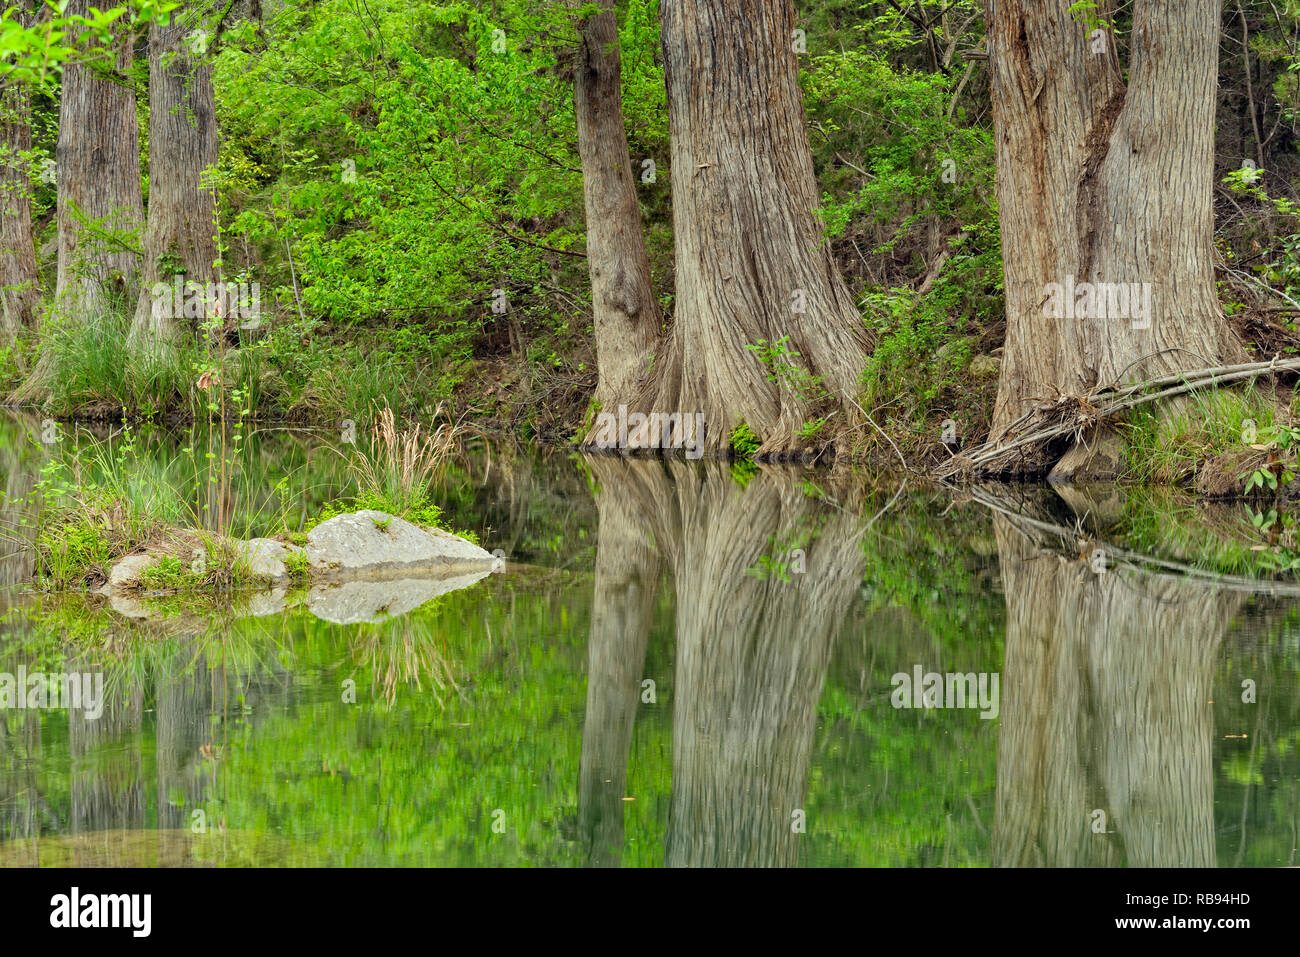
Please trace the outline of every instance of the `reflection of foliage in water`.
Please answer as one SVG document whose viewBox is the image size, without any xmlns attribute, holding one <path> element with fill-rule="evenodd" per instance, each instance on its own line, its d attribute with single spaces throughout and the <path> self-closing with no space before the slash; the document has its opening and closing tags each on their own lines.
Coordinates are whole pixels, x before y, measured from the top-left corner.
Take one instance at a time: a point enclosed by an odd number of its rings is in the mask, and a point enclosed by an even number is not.
<svg viewBox="0 0 1300 957">
<path fill-rule="evenodd" d="M 139 701 L 139 715 L 101 739 L 74 746 L 64 714 L 5 713 L 0 752 L 0 828 L 10 835 L 67 826 L 76 806 L 91 808 L 88 825 L 125 817 L 143 827 L 186 827 L 194 808 L 226 822 L 227 834 L 192 839 L 196 857 L 221 863 L 382 864 L 580 864 L 578 781 L 585 720 L 595 518 L 578 472 L 497 461 L 490 481 L 449 482 L 445 507 L 458 523 L 479 527 L 489 547 L 504 546 L 512 571 L 378 625 L 342 627 L 299 614 L 229 622 L 219 614 L 196 635 L 166 635 L 179 619 L 131 628 L 85 605 L 47 600 L 0 620 L 0 669 L 60 666 L 71 645 L 108 669 L 113 695 Z M 918 663 L 937 671 L 1002 671 L 1006 616 L 990 516 L 978 506 L 912 490 L 860 538 L 866 572 L 838 631 L 817 706 L 805 802 L 809 830 L 798 839 L 801 865 L 981 865 L 989 862 L 1000 722 L 980 720 L 972 711 L 895 711 L 889 704 L 890 675 Z M 1262 599 L 1247 605 L 1214 660 L 1214 809 L 1219 864 L 1285 864 L 1293 847 L 1300 702 L 1295 694 L 1300 620 L 1291 603 Z M 678 698 L 675 590 L 666 586 L 655 596 L 644 673 L 657 681 L 657 702 L 638 704 L 628 760 L 622 865 L 663 865 L 673 783 L 673 712 Z M 890 489 L 836 499 L 866 522 L 894 492 Z M 410 681 L 415 669 L 446 667 L 444 683 Z M 1259 706 L 1240 703 L 1241 678 L 1258 681 Z M 358 705 L 342 702 L 342 681 L 355 677 Z M 186 714 L 202 719 L 183 736 L 169 729 Z M 496 809 L 505 811 L 505 833 L 491 831 Z M 184 693 L 206 704 L 167 705 Z"/>
</svg>

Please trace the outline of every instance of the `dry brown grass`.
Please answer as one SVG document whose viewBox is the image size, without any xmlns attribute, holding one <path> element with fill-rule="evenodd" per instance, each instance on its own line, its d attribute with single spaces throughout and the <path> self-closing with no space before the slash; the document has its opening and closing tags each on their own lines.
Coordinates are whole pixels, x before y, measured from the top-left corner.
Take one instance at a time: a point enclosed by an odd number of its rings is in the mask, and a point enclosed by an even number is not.
<svg viewBox="0 0 1300 957">
<path fill-rule="evenodd" d="M 468 429 L 448 417 L 444 405 L 440 403 L 434 413 L 435 427 L 427 429 L 419 423 L 399 429 L 395 415 L 389 407 L 379 410 L 371 430 L 369 448 L 354 453 L 350 465 L 361 492 L 383 500 L 397 513 L 427 503 L 430 487 L 439 479 Z"/>
</svg>

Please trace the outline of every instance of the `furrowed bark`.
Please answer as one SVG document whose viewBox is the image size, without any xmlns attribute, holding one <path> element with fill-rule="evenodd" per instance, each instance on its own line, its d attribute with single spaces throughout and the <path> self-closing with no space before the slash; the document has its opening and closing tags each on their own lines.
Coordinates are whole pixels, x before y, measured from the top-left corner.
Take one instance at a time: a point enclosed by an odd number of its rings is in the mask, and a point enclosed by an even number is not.
<svg viewBox="0 0 1300 957">
<path fill-rule="evenodd" d="M 655 293 L 643 234 L 634 173 L 630 161 L 622 110 L 619 38 L 613 0 L 602 0 L 603 11 L 582 24 L 582 51 L 575 76 L 574 105 L 583 176 L 587 235 L 587 254 L 592 286 L 593 317 L 599 376 L 594 399 L 599 408 L 607 410 L 628 399 L 638 380 L 648 371 L 658 342 L 662 317 Z"/>
<path fill-rule="evenodd" d="M 615 616 L 600 615 L 610 646 L 624 648 L 623 665 L 597 667 L 594 648 L 591 680 L 602 680 L 588 689 L 588 727 L 597 718 L 609 721 L 608 730 L 584 730 L 584 763 L 600 749 L 607 778 L 622 782 L 632 712 L 636 706 L 635 665 L 642 661 L 651 596 L 621 584 L 646 582 L 653 566 L 642 549 L 651 548 L 674 576 L 676 653 L 673 686 L 673 765 L 670 822 L 664 848 L 667 866 L 793 866 L 799 858 L 800 813 L 806 805 L 819 698 L 837 639 L 862 578 L 864 562 L 856 513 L 825 507 L 803 495 L 791 475 L 763 470 L 742 488 L 722 463 L 641 460 L 603 465 L 598 458 L 591 463 L 601 487 L 602 549 L 608 502 L 621 502 L 614 543 L 636 541 L 634 563 L 614 577 L 597 578 L 598 611 L 617 609 Z M 802 541 L 802 556 L 786 550 L 790 541 Z"/>
<path fill-rule="evenodd" d="M 590 866 L 620 866 L 625 836 L 624 822 L 627 769 L 633 730 L 640 701 L 647 647 L 663 565 L 643 524 L 636 500 L 622 496 L 621 462 L 593 456 L 587 463 L 601 488 L 596 497 L 599 514 L 599 538 L 595 562 L 587 678 L 588 682 L 579 779 L 579 822 Z M 634 462 L 627 465 L 634 471 L 652 467 L 653 463 Z"/>
<path fill-rule="evenodd" d="M 836 269 L 815 212 L 819 202 L 793 47 L 794 12 L 790 0 L 666 0 L 662 9 L 662 37 L 670 123 L 676 271 L 674 327 L 670 341 L 650 380 L 629 405 L 643 412 L 705 414 L 705 450 L 725 452 L 733 427 L 745 421 L 762 440 L 759 455 L 791 453 L 805 444 L 797 432 L 817 415 L 838 409 L 849 422 L 867 352 L 867 337 L 853 300 Z M 746 347 L 782 342 L 773 363 Z"/>
<path fill-rule="evenodd" d="M 998 514 L 994 520 L 1008 612 L 1006 651 L 999 736 L 996 810 L 993 829 L 994 866 L 1072 867 L 1077 866 L 1215 867 L 1214 796 L 1212 759 L 1214 668 L 1218 647 L 1243 598 L 1205 584 L 1116 568 L 1099 574 L 1082 558 L 1074 559 L 1039 543 L 1012 520 Z"/>
<path fill-rule="evenodd" d="M 186 327 L 175 302 L 171 309 L 156 307 L 152 286 L 160 281 L 171 289 L 175 272 L 183 273 L 183 282 L 207 283 L 216 278 L 214 267 L 216 256 L 215 191 L 203 187 L 203 171 L 217 162 L 218 140 L 211 66 L 191 47 L 191 32 L 201 27 L 202 3 L 174 12 L 169 25 L 151 27 L 149 45 L 150 102 L 150 190 L 144 248 L 143 282 L 132 325 L 131 341 L 152 346 L 177 339 Z"/>
<path fill-rule="evenodd" d="M 54 301 L 46 316 L 75 327 L 98 325 L 114 299 L 134 303 L 138 290 L 138 232 L 144 218 L 140 172 L 135 92 L 126 74 L 132 62 L 131 30 L 117 21 L 108 62 L 95 64 L 72 62 L 64 69 L 56 157 L 58 204 L 58 267 Z M 47 396 L 55 364 L 48 344 L 32 374 L 14 396 L 16 402 L 34 402 Z M 69 0 L 68 15 L 87 15 L 89 0 Z"/>
<path fill-rule="evenodd" d="M 1141 0 L 1134 5 L 1128 87 L 1122 81 L 1112 36 L 1071 17 L 1068 0 L 1000 0 L 987 4 L 1007 313 L 1007 338 L 991 437 L 998 438 L 1037 401 L 1088 393 L 1095 387 L 1244 359 L 1244 350 L 1225 320 L 1215 292 L 1213 266 L 1213 147 L 1220 4 Z M 1052 283 L 1065 292 L 1070 282 L 1150 288 L 1151 316 L 1076 318 L 1050 315 Z M 1054 477 L 1108 477 L 1119 470 L 1111 442 L 1109 460 L 1076 446 L 1057 465 Z"/>
<path fill-rule="evenodd" d="M 35 325 L 39 300 L 39 283 L 31 217 L 30 171 L 22 155 L 32 148 L 30 93 L 21 83 L 10 81 L 0 84 L 0 344 L 12 340 L 19 330 Z M 22 3 L 17 18 L 23 26 L 30 26 L 35 20 L 28 3 Z"/>
<path fill-rule="evenodd" d="M 100 315 L 110 291 L 133 296 L 138 282 L 138 254 L 133 242 L 103 235 L 104 229 L 125 232 L 138 230 L 143 218 L 135 92 L 125 74 L 133 61 L 129 31 L 124 28 L 115 33 L 116 69 L 111 75 L 85 64 L 71 63 L 64 72 L 57 151 L 58 204 L 58 275 L 56 293 L 59 309 L 80 321 L 95 321 Z M 69 0 L 69 13 L 87 14 L 88 0 Z"/>
</svg>

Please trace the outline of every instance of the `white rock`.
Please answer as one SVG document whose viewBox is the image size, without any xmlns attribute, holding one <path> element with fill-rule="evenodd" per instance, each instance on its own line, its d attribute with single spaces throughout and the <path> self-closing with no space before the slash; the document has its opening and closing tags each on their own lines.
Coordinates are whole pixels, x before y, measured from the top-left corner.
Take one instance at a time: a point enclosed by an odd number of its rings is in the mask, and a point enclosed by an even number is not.
<svg viewBox="0 0 1300 957">
<path fill-rule="evenodd" d="M 469 586 L 490 574 L 490 570 L 482 569 L 476 572 L 448 577 L 374 580 L 356 579 L 334 584 L 316 585 L 309 594 L 307 605 L 309 611 L 318 618 L 338 624 L 377 622 L 401 616 L 440 595 Z"/>
<path fill-rule="evenodd" d="M 287 589 L 283 586 L 278 586 L 270 590 L 257 592 L 248 596 L 238 610 L 239 615 L 247 617 L 262 617 L 282 613 L 288 607 L 287 600 Z"/>
<path fill-rule="evenodd" d="M 110 594 L 109 604 L 113 611 L 125 617 L 140 620 L 146 620 L 155 617 L 155 613 L 151 610 L 140 600 L 136 598 L 122 595 Z"/>
<path fill-rule="evenodd" d="M 107 582 L 101 590 L 105 595 L 142 587 L 142 574 L 156 561 L 156 556 L 147 554 L 125 556 L 116 563 L 109 572 Z"/>
<path fill-rule="evenodd" d="M 490 553 L 462 538 L 438 529 L 425 529 L 383 512 L 363 510 L 337 516 L 317 526 L 308 535 L 307 554 L 313 570 L 318 574 L 348 577 L 412 578 L 415 574 L 440 578 L 468 574 L 482 570 L 491 571 L 495 559 Z"/>
<path fill-rule="evenodd" d="M 249 570 L 254 576 L 274 582 L 281 582 L 288 579 L 289 574 L 284 561 L 291 555 L 303 551 L 300 547 L 291 545 L 287 546 L 275 540 L 263 538 L 234 542 L 235 553 L 244 560 Z"/>
</svg>

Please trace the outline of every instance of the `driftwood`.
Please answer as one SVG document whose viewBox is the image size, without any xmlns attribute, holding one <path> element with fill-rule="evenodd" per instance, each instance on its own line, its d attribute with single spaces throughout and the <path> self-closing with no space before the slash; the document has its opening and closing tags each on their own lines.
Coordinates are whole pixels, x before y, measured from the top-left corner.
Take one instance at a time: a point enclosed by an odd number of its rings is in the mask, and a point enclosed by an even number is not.
<svg viewBox="0 0 1300 957">
<path fill-rule="evenodd" d="M 1071 436 L 1077 441 L 1090 429 L 1122 412 L 1147 404 L 1200 390 L 1248 380 L 1283 371 L 1300 371 L 1300 359 L 1275 360 L 1206 368 L 1168 375 L 1123 387 L 1109 386 L 1084 396 L 1065 396 L 1053 403 L 1040 404 L 1007 427 L 1002 434 L 965 454 L 955 456 L 935 471 L 940 480 L 962 475 L 973 476 L 996 472 L 1013 454 L 1055 439 Z"/>
</svg>

